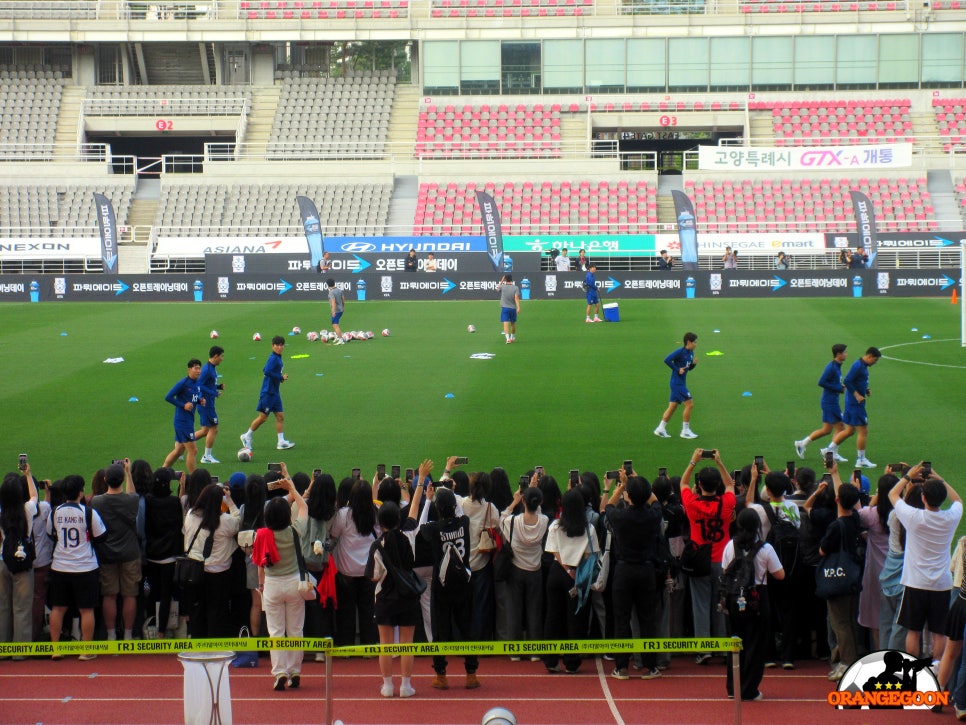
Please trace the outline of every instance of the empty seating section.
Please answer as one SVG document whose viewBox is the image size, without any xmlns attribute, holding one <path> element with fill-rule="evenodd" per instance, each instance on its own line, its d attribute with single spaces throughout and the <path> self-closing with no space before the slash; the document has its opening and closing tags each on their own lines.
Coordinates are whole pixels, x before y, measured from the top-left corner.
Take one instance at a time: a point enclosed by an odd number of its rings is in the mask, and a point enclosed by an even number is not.
<svg viewBox="0 0 966 725">
<path fill-rule="evenodd" d="M 409 0 L 240 0 L 238 14 L 241 19 L 258 20 L 308 20 L 359 19 L 371 18 L 378 19 L 407 17 L 409 13 Z"/>
<path fill-rule="evenodd" d="M 100 3 L 87 0 L 16 0 L 12 2 L 8 1 L 0 3 L 0 19 L 20 18 L 39 19 L 93 19 L 97 18 Z"/>
<path fill-rule="evenodd" d="M 35 77 L 34 71 L 0 71 L 0 158 L 6 159 L 48 155 L 52 150 L 62 95 L 64 79 L 51 77 Z M 16 146 L 4 147 L 8 143 Z"/>
<path fill-rule="evenodd" d="M 138 86 L 96 86 L 90 90 L 84 104 L 84 114 L 91 116 L 117 116 L 162 114 L 187 116 L 196 115 L 212 116 L 240 115 L 251 102 L 252 93 L 250 88 L 235 86 L 181 85 L 142 85 Z"/>
<path fill-rule="evenodd" d="M 958 206 L 961 213 L 966 214 L 966 179 L 959 179 L 955 185 L 955 191 L 957 196 Z"/>
<path fill-rule="evenodd" d="M 89 182 L 52 184 L 27 182 L 14 185 L 0 185 L 0 228 L 12 228 L 11 233 L 16 236 L 59 237 L 96 234 L 96 213 L 93 197 L 93 192 L 103 192 L 111 201 L 114 207 L 118 225 L 124 226 L 134 190 L 133 180 L 125 184 L 115 182 L 95 184 Z"/>
<path fill-rule="evenodd" d="M 878 229 L 885 231 L 938 229 L 925 177 L 908 178 L 849 178 L 723 180 L 685 181 L 685 192 L 693 198 L 699 227 L 703 221 L 708 232 L 768 231 L 772 229 L 793 227 L 799 231 L 813 231 L 816 224 L 836 223 L 854 230 L 854 214 L 849 192 L 853 189 L 868 193 L 878 218 Z"/>
<path fill-rule="evenodd" d="M 943 148 L 945 152 L 955 151 L 960 152 L 966 151 L 966 103 L 966 99 L 960 98 L 950 99 L 945 98 L 941 99 L 933 99 L 932 103 L 939 132 L 943 138 Z"/>
<path fill-rule="evenodd" d="M 850 100 L 766 102 L 753 102 L 749 104 L 749 110 L 771 111 L 774 132 L 778 146 L 797 145 L 816 140 L 831 145 L 851 145 L 868 143 L 872 141 L 883 142 L 913 141 L 912 124 L 909 113 L 911 103 L 909 99 L 881 99 L 877 100 Z"/>
<path fill-rule="evenodd" d="M 503 233 L 511 234 L 636 233 L 642 227 L 656 221 L 657 213 L 656 189 L 643 181 L 597 181 L 579 180 L 509 182 L 495 181 L 479 182 L 420 183 L 414 226 L 414 235 L 437 236 L 482 233 L 482 223 L 476 197 L 477 189 L 486 191 L 494 197 L 501 214 Z"/>
<path fill-rule="evenodd" d="M 591 15 L 594 0 L 430 0 L 431 16 L 435 18 L 456 17 L 543 17 Z"/>
<path fill-rule="evenodd" d="M 358 74 L 336 78 L 291 78 L 283 81 L 267 149 L 267 158 L 300 158 L 303 152 L 309 152 L 311 158 L 340 157 L 356 155 L 370 156 L 383 154 L 388 133 L 389 120 L 395 89 L 395 77 L 388 71 L 379 71 L 369 74 Z"/>
<path fill-rule="evenodd" d="M 480 105 L 444 106 L 429 105 L 420 110 L 417 127 L 416 156 L 423 158 L 447 158 L 560 157 L 560 136 L 561 108 L 559 104 L 547 105 L 528 105 L 484 104 Z"/>
<path fill-rule="evenodd" d="M 302 229 L 296 197 L 304 194 L 314 200 L 319 210 L 323 232 L 327 235 L 343 234 L 376 236 L 384 234 L 392 190 L 392 180 L 374 183 L 338 184 L 275 183 L 255 184 L 170 184 L 163 187 L 156 222 L 173 234 L 176 228 L 194 236 L 248 236 L 290 234 Z"/>
<path fill-rule="evenodd" d="M 819 2 L 796 2 L 792 0 L 741 0 L 738 7 L 742 13 L 814 13 L 857 12 L 861 11 L 872 12 L 907 10 L 907 0 L 862 0 L 858 1 L 838 0 Z"/>
</svg>

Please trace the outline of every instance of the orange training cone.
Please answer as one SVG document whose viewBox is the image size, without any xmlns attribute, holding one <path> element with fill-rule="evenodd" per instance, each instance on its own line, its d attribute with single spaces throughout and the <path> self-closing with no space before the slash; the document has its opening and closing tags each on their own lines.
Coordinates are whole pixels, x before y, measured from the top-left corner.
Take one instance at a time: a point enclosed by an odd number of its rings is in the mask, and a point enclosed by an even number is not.
<svg viewBox="0 0 966 725">
<path fill-rule="evenodd" d="M 952 292 L 951 302 L 953 305 L 957 304 L 957 290 L 954 286 L 953 294 Z"/>
</svg>

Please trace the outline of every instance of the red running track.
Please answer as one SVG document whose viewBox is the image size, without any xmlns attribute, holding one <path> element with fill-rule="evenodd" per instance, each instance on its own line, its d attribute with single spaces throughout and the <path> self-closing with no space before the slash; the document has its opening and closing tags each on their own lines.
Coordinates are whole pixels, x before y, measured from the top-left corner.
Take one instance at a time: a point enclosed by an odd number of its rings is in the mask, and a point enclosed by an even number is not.
<svg viewBox="0 0 966 725">
<path fill-rule="evenodd" d="M 448 692 L 430 688 L 433 675 L 428 657 L 417 660 L 413 683 L 418 693 L 412 699 L 381 698 L 377 660 L 339 658 L 334 661 L 333 715 L 347 725 L 479 724 L 485 711 L 500 705 L 514 712 L 520 725 L 636 725 L 676 723 L 713 724 L 735 723 L 735 704 L 725 696 L 725 667 L 717 663 L 698 667 L 690 657 L 680 656 L 660 679 L 617 681 L 603 675 L 613 669 L 613 663 L 587 658 L 577 675 L 548 674 L 541 663 L 511 662 L 506 658 L 480 658 L 480 689 L 465 691 L 460 658 L 450 658 Z M 58 662 L 38 659 L 0 662 L 0 723 L 12 725 L 51 725 L 90 723 L 129 725 L 177 724 L 183 722 L 183 669 L 174 655 L 103 657 L 88 663 L 69 658 Z M 741 703 L 743 724 L 824 725 L 935 723 L 953 722 L 953 715 L 914 711 L 839 711 L 826 704 L 826 694 L 835 687 L 826 680 L 827 664 L 810 660 L 793 671 L 767 670 L 761 688 L 765 701 Z M 239 725 L 267 723 L 322 723 L 324 715 L 324 665 L 310 660 L 304 664 L 301 689 L 275 693 L 267 658 L 262 658 L 258 669 L 230 670 L 233 719 Z"/>
</svg>

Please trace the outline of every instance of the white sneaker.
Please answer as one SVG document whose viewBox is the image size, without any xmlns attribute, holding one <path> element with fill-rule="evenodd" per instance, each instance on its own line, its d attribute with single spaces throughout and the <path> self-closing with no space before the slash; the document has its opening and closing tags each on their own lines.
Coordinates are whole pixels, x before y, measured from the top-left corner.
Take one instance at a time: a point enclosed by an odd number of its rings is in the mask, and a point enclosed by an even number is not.
<svg viewBox="0 0 966 725">
<path fill-rule="evenodd" d="M 251 433 L 247 432 L 239 436 L 244 447 L 249 449 L 253 449 L 253 442 Z"/>
<path fill-rule="evenodd" d="M 386 698 L 390 698 L 394 696 L 394 689 L 393 685 L 390 684 L 381 686 L 380 692 L 381 696 Z"/>
<path fill-rule="evenodd" d="M 839 681 L 844 675 L 848 668 L 845 664 L 840 662 L 834 666 L 828 675 L 828 680 L 834 682 Z"/>
<path fill-rule="evenodd" d="M 201 463 L 210 464 L 220 464 L 220 461 L 214 458 L 213 456 L 203 455 L 201 459 Z"/>
<path fill-rule="evenodd" d="M 671 438 L 670 434 L 665 430 L 660 428 L 654 429 L 654 435 L 664 438 Z"/>
<path fill-rule="evenodd" d="M 797 454 L 801 459 L 805 458 L 806 447 L 804 443 L 798 440 L 794 440 L 794 446 Z"/>
<path fill-rule="evenodd" d="M 694 439 L 699 438 L 697 434 L 690 430 L 682 430 L 680 437 L 686 439 Z"/>
<path fill-rule="evenodd" d="M 277 446 L 277 450 L 284 450 L 293 448 L 295 447 L 295 443 L 287 440 L 283 440 L 278 442 Z"/>
<path fill-rule="evenodd" d="M 401 685 L 399 692 L 399 697 L 406 698 L 414 696 L 416 693 L 415 689 L 411 686 Z"/>
<path fill-rule="evenodd" d="M 838 462 L 846 462 L 849 460 L 848 459 L 842 456 L 837 452 L 836 451 L 833 455 L 834 459 Z"/>
<path fill-rule="evenodd" d="M 591 321 L 594 323 L 598 323 L 603 322 L 603 320 L 596 316 L 595 316 L 593 320 Z"/>
<path fill-rule="evenodd" d="M 345 341 L 340 338 L 337 338 L 334 343 L 334 345 L 344 345 L 345 343 Z"/>
<path fill-rule="evenodd" d="M 586 318 L 585 319 L 585 323 L 590 323 L 593 321 L 588 317 Z"/>
<path fill-rule="evenodd" d="M 877 465 L 864 457 L 857 459 L 856 463 L 856 467 L 873 468 Z"/>
</svg>

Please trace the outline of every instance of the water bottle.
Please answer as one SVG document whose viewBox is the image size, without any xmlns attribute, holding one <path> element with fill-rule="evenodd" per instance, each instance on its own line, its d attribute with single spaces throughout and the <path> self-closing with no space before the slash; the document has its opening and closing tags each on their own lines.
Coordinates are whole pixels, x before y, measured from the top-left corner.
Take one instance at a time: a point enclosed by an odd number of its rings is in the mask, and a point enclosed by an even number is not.
<svg viewBox="0 0 966 725">
<path fill-rule="evenodd" d="M 862 293 L 863 281 L 861 275 L 855 275 L 852 280 L 853 297 L 859 298 L 862 297 Z"/>
<path fill-rule="evenodd" d="M 522 300 L 529 300 L 531 292 L 531 284 L 530 280 L 526 277 L 524 277 L 521 282 L 520 286 L 521 292 L 521 296 Z"/>
<path fill-rule="evenodd" d="M 29 285 L 29 293 L 31 302 L 39 302 L 40 290 L 40 285 L 36 280 L 32 280 Z"/>
<path fill-rule="evenodd" d="M 686 299 L 695 299 L 695 293 L 696 281 L 694 277 L 690 276 L 685 279 L 686 293 Z"/>
<path fill-rule="evenodd" d="M 677 218 L 681 248 L 681 261 L 685 268 L 696 268 L 698 261 L 698 254 L 696 238 L 695 221 L 695 217 L 686 209 L 681 211 Z"/>
<path fill-rule="evenodd" d="M 367 287 L 365 279 L 359 279 L 357 283 L 357 297 L 358 301 L 366 301 L 366 291 Z"/>
<path fill-rule="evenodd" d="M 203 294 L 204 286 L 202 280 L 194 280 L 193 287 L 194 299 L 197 303 L 203 301 Z"/>
</svg>

